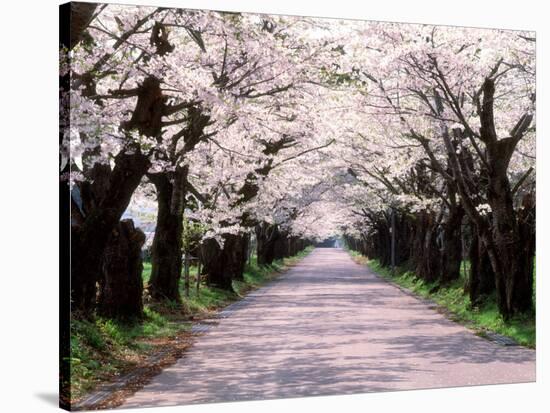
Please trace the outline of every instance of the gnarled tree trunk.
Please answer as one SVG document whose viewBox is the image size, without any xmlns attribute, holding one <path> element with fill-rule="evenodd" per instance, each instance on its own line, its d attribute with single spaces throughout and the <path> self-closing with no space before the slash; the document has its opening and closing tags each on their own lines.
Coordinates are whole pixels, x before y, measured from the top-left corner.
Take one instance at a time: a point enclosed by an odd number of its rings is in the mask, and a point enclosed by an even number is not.
<svg viewBox="0 0 550 413">
<path fill-rule="evenodd" d="M 492 239 L 488 240 L 488 248 L 491 261 L 496 277 L 496 285 L 499 309 L 504 318 L 507 319 L 518 313 L 526 312 L 532 309 L 532 294 L 533 266 L 528 263 L 533 260 L 534 246 L 531 234 L 520 227 L 525 224 L 519 220 L 521 216 L 514 209 L 512 192 L 505 169 L 499 167 L 498 161 L 492 160 L 497 166 L 492 169 L 489 174 L 489 181 L 488 200 L 492 210 L 493 222 Z M 504 156 L 499 150 L 493 149 L 498 157 Z"/>
<path fill-rule="evenodd" d="M 149 167 L 149 159 L 137 151 L 132 154 L 120 153 L 115 159 L 115 166 L 109 176 L 105 191 L 99 202 L 89 210 L 85 210 L 84 221 L 81 225 L 72 226 L 71 233 L 71 288 L 72 310 L 77 313 L 88 315 L 95 309 L 97 288 L 97 283 L 100 279 L 102 258 L 111 233 L 118 223 L 142 177 Z"/>
<path fill-rule="evenodd" d="M 468 288 L 471 305 L 478 305 L 482 303 L 483 298 L 495 291 L 495 275 L 489 257 L 485 242 L 482 241 L 483 237 L 480 233 L 483 229 L 472 228 L 472 233 L 469 254 L 470 266 Z"/>
<path fill-rule="evenodd" d="M 111 233 L 104 253 L 102 269 L 103 276 L 100 281 L 100 288 L 98 300 L 98 311 L 101 315 L 113 318 L 126 319 L 143 318 L 143 288 L 142 273 L 143 267 L 142 262 L 141 249 L 145 241 L 145 234 L 139 229 L 135 228 L 132 220 L 122 220 Z"/>
<path fill-rule="evenodd" d="M 206 240 L 202 245 L 201 250 L 201 255 L 204 261 L 204 268 L 203 272 L 207 275 L 209 284 L 225 290 L 232 290 L 232 280 L 242 280 L 247 258 L 249 236 L 240 234 L 236 235 L 232 234 L 226 234 L 223 236 L 224 242 L 223 250 L 215 240 L 211 239 Z"/>
<path fill-rule="evenodd" d="M 279 236 L 275 239 L 273 249 L 274 249 L 274 253 L 273 255 L 275 260 L 280 260 L 287 256 L 287 235 L 286 233 L 279 230 Z"/>
<path fill-rule="evenodd" d="M 403 266 L 410 258 L 410 246 L 413 241 L 410 218 L 405 214 L 395 212 L 395 231 L 396 229 L 395 238 L 395 266 Z M 391 233 L 390 235 L 390 243 L 391 241 Z"/>
<path fill-rule="evenodd" d="M 518 218 L 520 234 L 520 238 L 522 241 L 522 249 L 520 255 L 522 261 L 521 265 L 525 268 L 526 276 L 522 277 L 518 280 L 519 284 L 517 290 L 521 292 L 522 296 L 518 297 L 516 301 L 527 301 L 519 304 L 520 308 L 530 309 L 533 304 L 532 298 L 533 296 L 533 284 L 535 273 L 534 262 L 536 247 L 535 199 L 533 194 L 526 194 L 522 201 L 522 207 L 518 213 Z"/>
<path fill-rule="evenodd" d="M 255 226 L 255 230 L 257 242 L 257 261 L 259 265 L 271 265 L 275 259 L 274 255 L 275 255 L 274 247 L 276 239 L 279 237 L 279 232 L 277 226 L 263 222 Z"/>
<path fill-rule="evenodd" d="M 460 278 L 460 268 L 462 261 L 462 237 L 461 232 L 462 224 L 462 220 L 464 216 L 464 209 L 459 205 L 454 205 L 449 210 L 449 214 L 442 225 L 442 247 L 440 269 L 441 272 L 440 277 L 442 283 L 447 284 Z"/>
<path fill-rule="evenodd" d="M 411 253 L 415 268 L 416 275 L 427 282 L 433 282 L 438 280 L 440 272 L 440 252 L 437 243 L 437 224 L 435 216 L 431 213 L 423 211 L 419 213 L 415 227 L 415 234 L 414 241 Z"/>
<path fill-rule="evenodd" d="M 98 5 L 96 4 L 77 2 L 70 2 L 70 49 L 72 49 L 82 38 L 85 31 L 92 19 Z"/>
<path fill-rule="evenodd" d="M 181 301 L 179 290 L 179 284 L 182 268 L 182 246 L 183 224 L 183 214 L 185 206 L 185 187 L 187 168 L 178 168 L 173 174 L 165 173 L 149 174 L 149 177 L 155 186 L 157 193 L 158 210 L 156 227 L 151 251 L 152 259 L 152 270 L 148 290 L 152 298 L 158 300 L 169 300 L 177 302 Z"/>
</svg>

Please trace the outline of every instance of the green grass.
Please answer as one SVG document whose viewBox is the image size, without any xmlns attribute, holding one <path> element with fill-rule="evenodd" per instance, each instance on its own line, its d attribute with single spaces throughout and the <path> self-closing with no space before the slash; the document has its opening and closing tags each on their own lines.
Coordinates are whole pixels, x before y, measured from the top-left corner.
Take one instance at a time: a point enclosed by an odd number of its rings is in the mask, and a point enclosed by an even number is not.
<svg viewBox="0 0 550 413">
<path fill-rule="evenodd" d="M 147 284 L 149 281 L 151 276 L 152 266 L 151 262 L 149 261 L 144 261 L 143 264 L 142 277 L 144 284 Z"/>
<path fill-rule="evenodd" d="M 285 270 L 286 267 L 294 264 L 312 251 L 313 247 L 308 247 L 293 257 L 276 260 L 270 265 L 262 266 L 258 265 L 256 256 L 252 255 L 249 263 L 246 265 L 242 281 L 233 280 L 233 291 L 229 291 L 209 286 L 202 282 L 197 295 L 196 286 L 197 267 L 193 266 L 190 267 L 190 280 L 189 297 L 184 296 L 185 288 L 183 280 L 180 283 L 182 305 L 182 311 L 187 314 L 196 317 L 203 316 L 214 310 L 221 308 L 242 297 L 249 291 L 259 287 L 275 277 L 279 273 Z M 150 264 L 144 266 L 143 275 L 145 283 L 150 273 Z"/>
<path fill-rule="evenodd" d="M 145 317 L 142 321 L 127 323 L 98 317 L 91 321 L 72 319 L 71 324 L 71 384 L 73 401 L 88 393 L 100 383 L 109 380 L 114 376 L 131 369 L 155 350 L 154 339 L 172 338 L 177 334 L 190 328 L 189 319 L 206 317 L 213 312 L 244 296 L 249 291 L 259 287 L 274 278 L 288 266 L 294 264 L 314 249 L 309 247 L 295 256 L 275 261 L 271 266 L 259 266 L 255 256 L 251 257 L 250 263 L 246 265 L 243 281 L 233 281 L 233 292 L 207 286 L 202 282 L 198 295 L 195 288 L 197 269 L 194 265 L 190 270 L 190 296 L 185 298 L 183 280 L 180 283 L 182 304 L 170 302 L 145 304 Z M 150 279 L 151 267 L 150 262 L 144 262 L 142 276 L 145 286 Z"/>
<path fill-rule="evenodd" d="M 189 324 L 174 322 L 164 315 L 146 307 L 144 320 L 137 322 L 125 323 L 114 320 L 97 317 L 93 320 L 71 320 L 71 373 L 72 395 L 73 400 L 81 396 L 94 387 L 99 382 L 115 375 L 137 363 L 140 357 L 146 356 L 153 347 L 147 340 L 162 337 L 171 337 L 183 330 L 189 328 Z"/>
<path fill-rule="evenodd" d="M 428 283 L 416 277 L 414 273 L 398 267 L 393 275 L 389 268 L 381 266 L 378 260 L 369 260 L 353 250 L 349 252 L 355 260 L 368 266 L 379 275 L 411 291 L 421 297 L 430 299 L 448 311 L 452 319 L 474 329 L 481 335 L 487 332 L 494 332 L 511 338 L 520 344 L 534 349 L 536 345 L 536 335 L 535 314 L 522 315 L 505 322 L 499 313 L 495 296 L 488 297 L 485 303 L 478 307 L 472 306 L 468 295 L 464 293 L 464 285 L 469 267 L 469 262 L 465 262 L 461 268 L 461 277 L 449 286 L 441 287 L 435 283 Z"/>
<path fill-rule="evenodd" d="M 142 277 L 144 284 L 148 283 L 150 279 L 152 267 L 152 265 L 150 261 L 145 261 L 144 260 L 143 265 Z M 191 267 L 190 265 L 190 275 L 192 276 L 196 276 L 197 271 L 197 267 L 192 265 Z"/>
</svg>

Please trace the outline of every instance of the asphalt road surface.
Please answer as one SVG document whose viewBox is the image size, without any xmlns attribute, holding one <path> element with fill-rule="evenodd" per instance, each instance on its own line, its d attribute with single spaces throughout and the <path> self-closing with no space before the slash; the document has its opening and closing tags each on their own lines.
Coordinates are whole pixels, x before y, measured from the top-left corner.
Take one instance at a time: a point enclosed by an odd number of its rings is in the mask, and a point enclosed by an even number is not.
<svg viewBox="0 0 550 413">
<path fill-rule="evenodd" d="M 447 319 L 426 302 L 417 299 L 375 276 L 369 269 L 354 262 L 342 249 L 318 248 L 284 275 L 224 311 L 221 318 L 197 339 L 186 355 L 126 401 L 122 407 L 164 406 L 182 404 L 311 396 L 503 383 L 529 382 L 535 380 L 535 351 L 517 346 L 503 346 L 476 336 L 469 330 Z"/>
</svg>

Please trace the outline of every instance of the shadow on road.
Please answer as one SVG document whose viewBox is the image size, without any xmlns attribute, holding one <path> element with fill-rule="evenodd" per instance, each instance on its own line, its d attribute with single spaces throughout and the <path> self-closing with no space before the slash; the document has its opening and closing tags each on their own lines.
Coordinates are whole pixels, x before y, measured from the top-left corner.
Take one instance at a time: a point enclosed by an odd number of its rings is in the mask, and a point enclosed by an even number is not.
<svg viewBox="0 0 550 413">
<path fill-rule="evenodd" d="M 482 384 L 534 381 L 535 352 L 522 348 L 502 347 L 478 337 L 465 328 L 445 318 L 427 305 L 375 276 L 367 269 L 354 263 L 344 251 L 336 249 L 317 249 L 288 273 L 247 299 L 216 327 L 198 340 L 187 356 L 165 371 L 129 400 L 129 406 L 172 404 L 355 393 Z"/>
</svg>

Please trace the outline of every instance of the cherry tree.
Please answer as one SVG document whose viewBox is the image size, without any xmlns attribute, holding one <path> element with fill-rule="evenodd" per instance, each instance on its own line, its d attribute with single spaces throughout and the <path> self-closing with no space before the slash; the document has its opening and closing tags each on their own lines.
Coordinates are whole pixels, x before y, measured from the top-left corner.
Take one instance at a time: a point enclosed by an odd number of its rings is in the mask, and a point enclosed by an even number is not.
<svg viewBox="0 0 550 413">
<path fill-rule="evenodd" d="M 73 165 L 70 177 L 83 223 L 75 231 L 73 246 L 75 284 L 74 299 L 83 310 L 90 308 L 103 250 L 110 233 L 128 204 L 131 195 L 145 174 L 155 186 L 159 205 L 155 235 L 152 246 L 153 262 L 151 292 L 154 297 L 178 299 L 177 285 L 181 268 L 181 225 L 187 191 L 193 191 L 188 178 L 192 158 L 190 154 L 200 142 L 214 143 L 226 150 L 251 139 L 265 156 L 271 156 L 296 139 L 288 136 L 270 137 L 275 133 L 260 135 L 249 131 L 258 126 L 242 120 L 252 112 L 285 104 L 273 99 L 273 95 L 288 94 L 298 83 L 310 78 L 310 64 L 315 62 L 324 44 L 317 40 L 300 38 L 297 33 L 306 33 L 311 24 L 304 19 L 265 18 L 258 16 L 121 6 L 105 6 L 97 13 L 88 26 L 86 37 L 69 54 L 73 81 L 71 89 L 71 120 L 65 147 L 70 147 Z M 265 166 L 249 171 L 240 191 L 252 197 L 255 191 L 250 189 L 257 173 L 264 174 L 271 168 Z M 93 243 L 94 254 L 79 254 L 90 247 Z"/>
<path fill-rule="evenodd" d="M 529 193 L 523 197 L 522 207 L 514 202 L 514 196 L 533 171 L 531 153 L 534 136 L 534 43 L 531 33 L 490 30 L 379 23 L 368 23 L 362 32 L 366 47 L 355 46 L 357 62 L 353 72 L 364 87 L 365 103 L 373 117 L 383 124 L 387 135 L 408 141 L 405 145 L 417 145 L 422 148 L 427 159 L 423 166 L 440 175 L 446 185 L 432 192 L 445 191 L 444 197 L 453 227 L 457 227 L 463 208 L 472 223 L 489 256 L 497 287 L 500 312 L 507 317 L 531 307 L 533 245 L 529 221 L 532 217 L 533 197 Z M 529 150 L 518 150 L 520 142 Z"/>
<path fill-rule="evenodd" d="M 71 190 L 73 300 L 76 308 L 87 314 L 95 308 L 96 286 L 120 285 L 112 268 L 128 267 L 128 282 L 137 281 L 136 265 L 121 262 L 114 251 L 137 251 L 143 242 L 151 244 L 152 272 L 148 293 L 155 299 L 178 300 L 184 223 L 192 220 L 203 230 L 199 257 L 210 282 L 228 290 L 243 274 L 252 233 L 256 236 L 260 264 L 297 252 L 305 243 L 342 235 L 354 247 L 388 265 L 410 264 L 421 279 L 442 284 L 458 280 L 467 239 L 471 266 L 468 288 L 474 304 L 496 288 L 500 311 L 506 318 L 531 308 L 534 241 L 535 72 L 533 34 L 526 32 L 292 17 L 116 5 L 103 5 L 81 9 L 72 42 L 62 52 L 62 73 L 66 88 L 61 92 L 63 137 L 61 148 L 62 168 Z M 151 240 L 123 218 L 141 216 L 155 229 Z M 102 302 L 125 302 L 125 291 L 101 287 Z"/>
</svg>

